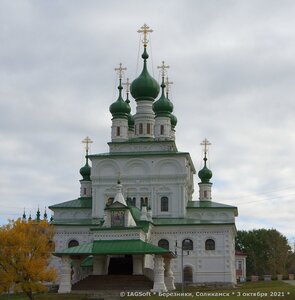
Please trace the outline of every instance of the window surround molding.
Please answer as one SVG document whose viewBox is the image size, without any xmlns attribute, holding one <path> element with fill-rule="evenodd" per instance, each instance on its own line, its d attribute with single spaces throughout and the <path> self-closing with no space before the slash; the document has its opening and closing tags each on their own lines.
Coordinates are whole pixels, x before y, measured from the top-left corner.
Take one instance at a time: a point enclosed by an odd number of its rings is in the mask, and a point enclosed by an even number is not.
<svg viewBox="0 0 295 300">
<path fill-rule="evenodd" d="M 157 207 L 159 214 L 164 215 L 169 215 L 171 214 L 172 202 L 172 193 L 171 191 L 167 189 L 167 192 L 163 191 L 157 193 L 156 195 L 157 203 Z M 161 201 L 162 197 L 167 197 L 168 199 L 168 211 L 161 211 Z"/>
<path fill-rule="evenodd" d="M 205 251 L 215 251 L 216 249 L 216 243 L 215 238 L 211 237 L 207 237 L 205 240 L 204 245 Z M 207 249 L 207 242 L 211 241 L 209 242 L 213 241 L 215 243 L 211 245 L 215 246 L 214 247 L 214 249 Z"/>
</svg>

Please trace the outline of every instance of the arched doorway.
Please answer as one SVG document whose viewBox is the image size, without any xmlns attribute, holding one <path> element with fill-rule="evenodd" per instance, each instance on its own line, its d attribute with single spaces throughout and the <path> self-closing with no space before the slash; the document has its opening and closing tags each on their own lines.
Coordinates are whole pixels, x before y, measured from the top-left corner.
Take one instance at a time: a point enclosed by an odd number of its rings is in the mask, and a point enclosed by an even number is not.
<svg viewBox="0 0 295 300">
<path fill-rule="evenodd" d="M 133 271 L 133 262 L 132 255 L 121 255 L 123 256 L 115 257 L 111 257 L 109 263 L 108 270 L 108 274 L 111 275 L 132 275 Z"/>
<path fill-rule="evenodd" d="M 191 266 L 185 266 L 183 270 L 183 279 L 185 283 L 189 283 L 193 282 L 193 271 Z"/>
</svg>

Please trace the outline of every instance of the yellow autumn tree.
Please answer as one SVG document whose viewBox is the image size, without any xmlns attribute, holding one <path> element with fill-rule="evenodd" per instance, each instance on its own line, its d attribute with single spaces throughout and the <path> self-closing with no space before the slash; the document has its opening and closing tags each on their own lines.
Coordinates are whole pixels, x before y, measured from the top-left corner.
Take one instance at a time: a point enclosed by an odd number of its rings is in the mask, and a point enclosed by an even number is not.
<svg viewBox="0 0 295 300">
<path fill-rule="evenodd" d="M 48 264 L 53 250 L 53 228 L 46 220 L 34 221 L 24 221 L 19 219 L 15 221 L 10 221 L 8 225 L 0 226 L 0 293 L 7 292 L 11 289 L 17 292 L 24 292 L 30 299 L 34 300 L 33 293 L 36 292 L 46 291 L 47 289 L 44 283 L 54 281 L 56 274 L 54 268 L 49 268 Z"/>
</svg>

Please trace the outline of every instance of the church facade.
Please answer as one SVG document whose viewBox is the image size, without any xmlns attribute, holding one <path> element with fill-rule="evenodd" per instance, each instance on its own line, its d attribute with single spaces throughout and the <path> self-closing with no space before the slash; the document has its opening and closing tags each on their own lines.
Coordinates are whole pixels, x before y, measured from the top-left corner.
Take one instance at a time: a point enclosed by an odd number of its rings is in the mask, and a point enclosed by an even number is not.
<svg viewBox="0 0 295 300">
<path fill-rule="evenodd" d="M 178 121 L 173 113 L 174 107 L 169 98 L 169 80 L 165 76 L 166 67 L 163 61 L 161 68 L 162 81 L 161 85 L 149 74 L 147 66 L 148 55 L 147 50 L 149 28 L 145 25 L 139 30 L 143 35 L 143 68 L 141 74 L 130 84 L 130 93 L 136 103 L 136 113 L 131 115 L 128 80 L 126 86 L 127 98 L 123 99 L 122 75 L 125 69 L 120 65 L 117 69 L 119 76 L 118 99 L 109 106 L 112 115 L 111 140 L 108 153 L 88 154 L 90 139 L 86 137 L 86 164 L 80 169 L 81 179 L 80 198 L 50 206 L 55 215 L 52 223 L 55 227 L 55 255 L 51 263 L 57 268 L 59 276 L 59 293 L 70 292 L 74 285 L 90 276 L 101 276 L 117 274 L 141 275 L 150 279 L 153 284 L 152 290 L 157 292 L 175 289 L 175 284 L 179 283 L 199 284 L 216 283 L 234 285 L 236 281 L 235 256 L 235 238 L 236 234 L 235 219 L 237 212 L 236 207 L 214 202 L 211 195 L 212 181 L 212 173 L 207 166 L 207 154 L 209 142 L 205 139 L 202 143 L 204 147 L 204 167 L 197 173 L 200 180 L 198 184 L 199 194 L 198 200 L 193 200 L 195 167 L 189 153 L 178 151 L 175 140 L 175 129 Z"/>
</svg>

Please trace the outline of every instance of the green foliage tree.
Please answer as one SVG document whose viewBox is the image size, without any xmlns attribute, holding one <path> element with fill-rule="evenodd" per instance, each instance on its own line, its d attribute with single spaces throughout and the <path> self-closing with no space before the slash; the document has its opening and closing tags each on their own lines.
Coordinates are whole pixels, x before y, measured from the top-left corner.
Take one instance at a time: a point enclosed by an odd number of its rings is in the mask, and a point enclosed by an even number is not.
<svg viewBox="0 0 295 300">
<path fill-rule="evenodd" d="M 8 225 L 0 226 L 0 241 L 1 245 L 0 250 L 0 293 L 7 292 L 12 288 L 16 291 L 22 291 L 32 300 L 34 300 L 33 293 L 46 290 L 44 283 L 54 281 L 56 276 L 54 268 L 48 268 L 48 264 L 53 248 L 52 240 L 53 236 L 53 230 L 51 225 L 46 221 L 30 221 L 26 222 L 20 219 L 16 221 L 10 221 Z"/>
<path fill-rule="evenodd" d="M 291 274 L 295 274 L 295 252 L 293 251 L 294 252 L 290 252 L 288 259 L 287 268 L 288 273 Z"/>
<path fill-rule="evenodd" d="M 247 254 L 247 275 L 260 275 L 271 274 L 269 275 L 283 274 L 287 272 L 287 267 L 288 259 L 290 252 L 290 247 L 288 244 L 287 238 L 282 235 L 281 233 L 274 229 L 257 229 L 259 230 L 243 231 L 238 231 L 236 242 L 236 246 L 237 250 L 241 251 Z"/>
</svg>

